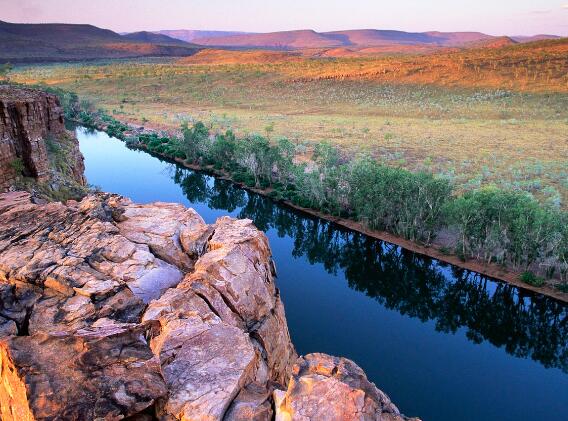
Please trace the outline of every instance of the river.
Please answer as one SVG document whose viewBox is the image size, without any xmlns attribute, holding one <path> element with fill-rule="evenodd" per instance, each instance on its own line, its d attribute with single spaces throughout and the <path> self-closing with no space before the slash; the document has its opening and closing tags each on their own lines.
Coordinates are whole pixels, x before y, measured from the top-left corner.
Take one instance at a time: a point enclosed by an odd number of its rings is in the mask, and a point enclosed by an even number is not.
<svg viewBox="0 0 568 421">
<path fill-rule="evenodd" d="M 405 250 L 302 214 L 259 195 L 242 190 L 232 184 L 160 159 L 142 151 L 128 149 L 124 143 L 103 133 L 78 127 L 76 131 L 85 160 L 87 181 L 105 191 L 119 193 L 141 203 L 156 201 L 177 202 L 192 207 L 210 224 L 223 215 L 251 219 L 269 238 L 278 273 L 277 284 L 281 291 L 292 339 L 299 353 L 323 352 L 352 359 L 365 370 L 370 380 L 387 393 L 406 415 L 419 416 L 425 421 L 508 421 L 568 419 L 568 306 L 559 302 Z"/>
</svg>

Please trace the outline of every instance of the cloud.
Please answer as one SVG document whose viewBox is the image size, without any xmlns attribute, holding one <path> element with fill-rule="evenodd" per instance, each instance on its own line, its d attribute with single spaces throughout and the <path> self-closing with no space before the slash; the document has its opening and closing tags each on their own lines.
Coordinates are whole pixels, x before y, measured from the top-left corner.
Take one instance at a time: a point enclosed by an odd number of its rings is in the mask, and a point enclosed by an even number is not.
<svg viewBox="0 0 568 421">
<path fill-rule="evenodd" d="M 568 4 L 565 4 L 560 7 L 563 9 L 568 9 Z"/>
</svg>

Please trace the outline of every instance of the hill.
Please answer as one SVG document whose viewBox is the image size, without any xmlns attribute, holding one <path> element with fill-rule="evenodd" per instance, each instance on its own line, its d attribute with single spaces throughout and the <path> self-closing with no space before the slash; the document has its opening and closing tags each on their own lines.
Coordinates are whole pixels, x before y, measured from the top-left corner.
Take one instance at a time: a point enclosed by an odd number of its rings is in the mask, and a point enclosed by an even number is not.
<svg viewBox="0 0 568 421">
<path fill-rule="evenodd" d="M 325 61 L 301 67 L 287 68 L 287 74 L 295 82 L 304 82 L 322 80 L 366 80 L 384 83 L 471 87 L 476 87 L 538 92 L 568 92 L 568 38 L 511 44 L 511 40 L 500 38 L 495 45 L 483 40 L 481 47 L 442 51 L 432 54 L 387 56 L 382 58 L 363 58 L 359 60 Z M 346 53 L 332 49 L 335 56 Z"/>
<path fill-rule="evenodd" d="M 175 62 L 179 64 L 220 65 L 235 64 L 243 65 L 258 64 L 270 64 L 295 61 L 296 62 L 301 61 L 303 58 L 293 53 L 278 51 L 257 50 L 251 51 L 218 50 L 216 49 L 205 49 L 192 56 L 181 58 Z"/>
<path fill-rule="evenodd" d="M 344 45 L 364 47 L 382 46 L 395 44 L 412 45 L 428 44 L 442 46 L 461 46 L 474 41 L 479 41 L 493 38 L 492 36 L 475 32 L 430 32 L 418 33 L 390 30 L 386 30 L 364 29 L 365 30 L 354 30 L 330 32 L 322 34 L 327 37 L 342 41 Z"/>
<path fill-rule="evenodd" d="M 510 38 L 514 40 L 514 41 L 522 43 L 538 41 L 547 40 L 553 40 L 562 38 L 562 37 L 555 35 L 541 34 L 537 34 L 539 35 L 529 36 L 513 36 Z"/>
<path fill-rule="evenodd" d="M 153 34 L 139 33 L 124 36 L 109 30 L 99 28 L 92 25 L 64 24 L 19 24 L 0 21 L 0 62 L 38 62 L 86 60 L 104 58 L 122 58 L 152 56 L 186 56 L 194 54 L 198 50 L 196 46 L 166 37 L 158 39 L 153 38 Z"/>
<path fill-rule="evenodd" d="M 478 41 L 475 41 L 465 45 L 465 47 L 470 48 L 500 48 L 514 45 L 520 43 L 510 37 L 504 36 L 502 37 L 494 37 Z"/>
<path fill-rule="evenodd" d="M 188 42 L 172 37 L 162 34 L 158 34 L 151 32 L 143 31 L 138 32 L 130 33 L 122 35 L 122 38 L 138 42 L 144 42 L 157 44 L 170 45 L 182 45 L 189 46 Z"/>
<path fill-rule="evenodd" d="M 297 30 L 293 31 L 287 31 L 256 34 L 244 34 L 225 37 L 203 38 L 198 38 L 194 40 L 195 44 L 210 46 L 237 47 L 260 48 L 292 49 L 337 47 L 346 45 L 340 40 L 336 40 L 321 33 L 318 33 L 312 30 Z"/>
<path fill-rule="evenodd" d="M 465 46 L 469 43 L 482 41 L 497 38 L 486 34 L 475 32 L 430 32 L 418 33 L 389 30 L 363 29 L 319 33 L 312 30 L 304 30 L 277 32 L 257 34 L 243 34 L 221 37 L 197 38 L 193 40 L 196 44 L 211 46 L 261 48 L 299 49 L 308 48 L 368 47 L 395 45 L 425 45 L 447 47 Z"/>
<path fill-rule="evenodd" d="M 155 31 L 152 33 L 158 34 L 165 35 L 169 37 L 187 42 L 193 42 L 197 39 L 209 39 L 223 37 L 227 37 L 237 35 L 248 34 L 247 32 L 229 31 L 216 31 L 194 30 L 188 30 L 183 29 L 179 30 L 167 30 Z"/>
</svg>

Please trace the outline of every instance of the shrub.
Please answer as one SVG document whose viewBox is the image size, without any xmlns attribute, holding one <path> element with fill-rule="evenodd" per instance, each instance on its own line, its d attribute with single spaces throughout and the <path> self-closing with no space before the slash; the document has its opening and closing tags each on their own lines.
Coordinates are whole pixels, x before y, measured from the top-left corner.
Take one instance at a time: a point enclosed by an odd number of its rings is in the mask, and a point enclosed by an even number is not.
<svg viewBox="0 0 568 421">
<path fill-rule="evenodd" d="M 545 282 L 543 278 L 537 276 L 533 273 L 529 271 L 524 271 L 520 276 L 521 281 L 525 283 L 536 287 L 540 287 L 544 285 Z"/>
<path fill-rule="evenodd" d="M 125 142 L 128 147 L 134 147 L 139 146 L 140 142 L 141 143 L 139 138 L 135 136 L 130 136 L 125 139 Z"/>
<path fill-rule="evenodd" d="M 387 167 L 378 163 L 370 158 L 358 159 L 352 164 L 349 181 L 350 187 L 349 203 L 351 204 L 353 213 L 360 219 L 366 222 L 371 228 L 389 231 L 409 239 L 423 241 L 427 243 L 432 240 L 437 230 L 442 224 L 442 212 L 449 199 L 451 191 L 451 185 L 447 180 L 436 178 L 430 174 L 424 173 L 413 174 L 403 169 Z"/>
<path fill-rule="evenodd" d="M 484 260 L 488 262 L 494 261 L 501 264 L 511 264 L 515 267 L 528 267 L 537 262 L 550 261 L 557 265 L 561 262 L 566 249 L 567 235 L 563 233 L 565 216 L 558 210 L 542 206 L 532 197 L 524 193 L 500 190 L 494 187 L 486 187 L 465 194 L 449 203 L 446 209 L 446 218 L 449 223 L 455 225 L 460 233 L 460 244 L 463 255 Z"/>
<path fill-rule="evenodd" d="M 25 166 L 23 160 L 20 158 L 16 158 L 10 162 L 10 166 L 19 176 L 22 175 L 25 168 Z"/>
<path fill-rule="evenodd" d="M 197 122 L 190 128 L 186 122 L 182 126 L 183 137 L 182 148 L 189 162 L 197 162 L 200 157 L 204 155 L 207 149 L 206 143 L 209 137 L 209 131 L 202 122 Z"/>
<path fill-rule="evenodd" d="M 564 282 L 564 283 L 559 284 L 555 287 L 559 290 L 564 293 L 568 293 L 568 282 Z"/>
<path fill-rule="evenodd" d="M 94 125 L 94 121 L 93 117 L 90 113 L 83 111 L 82 110 L 79 114 L 79 119 L 82 124 L 88 127 L 93 127 Z"/>
</svg>

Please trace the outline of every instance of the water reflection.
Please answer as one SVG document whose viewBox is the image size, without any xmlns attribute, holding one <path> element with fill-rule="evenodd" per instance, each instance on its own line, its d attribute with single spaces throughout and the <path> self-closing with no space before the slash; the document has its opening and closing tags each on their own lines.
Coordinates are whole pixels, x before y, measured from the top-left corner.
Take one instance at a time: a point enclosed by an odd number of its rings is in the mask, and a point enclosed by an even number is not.
<svg viewBox="0 0 568 421">
<path fill-rule="evenodd" d="M 258 228 L 264 231 L 274 228 L 279 237 L 290 236 L 293 240 L 293 256 L 305 256 L 311 264 L 321 263 L 327 272 L 335 274 L 339 271 L 344 273 L 350 288 L 364 293 L 387 308 L 423 321 L 434 321 L 437 332 L 452 333 L 464 328 L 469 340 L 475 343 L 487 341 L 517 357 L 534 359 L 546 367 L 554 367 L 568 373 L 568 326 L 567 307 L 556 300 L 522 291 L 512 286 L 491 280 L 478 274 L 433 260 L 357 233 L 351 232 L 326 221 L 308 217 L 293 210 L 280 206 L 261 196 L 249 193 L 224 180 L 214 179 L 204 174 L 187 170 L 172 164 L 170 169 L 174 182 L 180 185 L 189 202 L 204 202 L 211 208 L 232 212 L 238 209 L 238 217 L 252 219 Z"/>
</svg>

